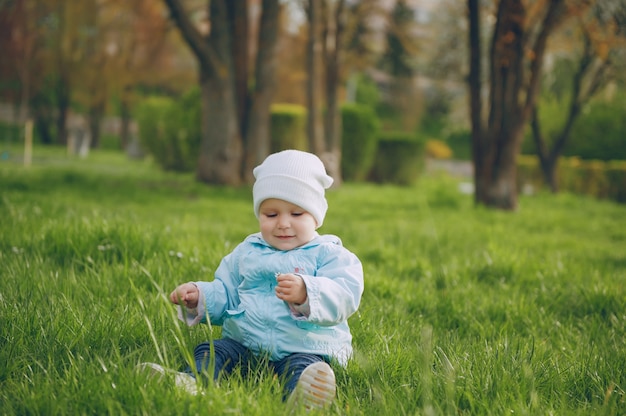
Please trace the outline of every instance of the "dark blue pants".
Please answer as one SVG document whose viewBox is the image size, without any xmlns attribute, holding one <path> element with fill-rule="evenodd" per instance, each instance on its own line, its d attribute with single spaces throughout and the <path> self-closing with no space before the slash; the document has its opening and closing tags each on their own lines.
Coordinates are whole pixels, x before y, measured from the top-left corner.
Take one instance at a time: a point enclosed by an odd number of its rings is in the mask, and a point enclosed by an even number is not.
<svg viewBox="0 0 626 416">
<path fill-rule="evenodd" d="M 231 373 L 238 365 L 244 373 L 250 365 L 254 365 L 264 361 L 258 357 L 254 356 L 252 352 L 246 347 L 236 341 L 229 339 L 219 339 L 213 341 L 214 355 L 214 372 L 213 377 L 215 381 L 220 374 L 227 375 Z M 322 356 L 313 354 L 303 353 L 294 353 L 278 361 L 267 361 L 268 365 L 285 383 L 284 388 L 285 398 L 294 390 L 302 372 L 309 365 L 321 361 L 326 361 Z M 205 373 L 210 368 L 211 346 L 211 342 L 206 342 L 198 345 L 194 351 L 195 362 L 198 373 Z M 191 368 L 186 371 L 192 373 Z"/>
</svg>

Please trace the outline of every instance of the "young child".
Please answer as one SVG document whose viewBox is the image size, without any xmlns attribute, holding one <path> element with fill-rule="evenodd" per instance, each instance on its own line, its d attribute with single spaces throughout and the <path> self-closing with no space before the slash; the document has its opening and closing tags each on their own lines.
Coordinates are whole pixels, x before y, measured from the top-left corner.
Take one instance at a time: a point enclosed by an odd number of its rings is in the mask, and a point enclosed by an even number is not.
<svg viewBox="0 0 626 416">
<path fill-rule="evenodd" d="M 214 380 L 221 374 L 229 374 L 239 366 L 243 373 L 249 365 L 265 363 L 284 381 L 285 397 L 308 408 L 321 408 L 331 403 L 335 395 L 335 377 L 329 363 L 345 365 L 352 352 L 350 331 L 347 320 L 358 308 L 364 287 L 362 265 L 355 255 L 342 246 L 341 240 L 333 235 L 321 235 L 316 231 L 323 223 L 328 206 L 324 192 L 333 182 L 319 158 L 312 154 L 295 150 L 286 150 L 268 156 L 263 163 L 254 169 L 255 183 L 253 189 L 254 212 L 259 221 L 260 232 L 250 235 L 222 260 L 211 282 L 198 281 L 181 284 L 170 295 L 170 301 L 178 306 L 180 319 L 191 325 L 209 321 L 214 325 L 222 325 L 222 339 L 213 341 L 214 356 L 209 342 L 198 345 L 194 351 L 196 371 L 199 375 L 214 367 Z M 175 373 L 177 384 L 196 389 L 191 368 L 184 373 Z M 157 372 L 166 372 L 158 364 L 143 364 Z"/>
</svg>

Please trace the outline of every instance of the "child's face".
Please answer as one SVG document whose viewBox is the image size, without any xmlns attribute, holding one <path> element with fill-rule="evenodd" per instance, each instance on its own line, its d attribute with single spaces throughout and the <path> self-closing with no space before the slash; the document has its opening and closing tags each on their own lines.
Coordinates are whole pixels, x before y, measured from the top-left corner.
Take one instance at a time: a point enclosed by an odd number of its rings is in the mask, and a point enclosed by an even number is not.
<svg viewBox="0 0 626 416">
<path fill-rule="evenodd" d="M 290 250 L 307 243 L 315 236 L 316 221 L 312 215 L 298 206 L 283 200 L 277 199 L 267 199 L 261 203 L 259 211 L 259 221 L 261 234 L 265 241 L 274 247 L 280 250 Z"/>
</svg>

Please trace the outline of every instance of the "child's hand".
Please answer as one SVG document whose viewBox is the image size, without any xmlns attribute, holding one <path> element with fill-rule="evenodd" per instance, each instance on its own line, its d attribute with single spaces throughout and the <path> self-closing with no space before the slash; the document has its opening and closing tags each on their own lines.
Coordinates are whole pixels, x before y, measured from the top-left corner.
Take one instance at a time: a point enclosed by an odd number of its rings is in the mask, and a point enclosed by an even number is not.
<svg viewBox="0 0 626 416">
<path fill-rule="evenodd" d="M 198 303 L 199 295 L 199 290 L 197 286 L 193 283 L 185 283 L 178 286 L 170 295 L 170 301 L 175 304 L 184 306 L 191 309 L 196 308 Z"/>
<path fill-rule="evenodd" d="M 276 278 L 278 283 L 276 290 L 276 296 L 280 299 L 289 303 L 302 304 L 306 302 L 307 296 L 306 286 L 302 277 L 294 274 L 278 274 Z"/>
</svg>

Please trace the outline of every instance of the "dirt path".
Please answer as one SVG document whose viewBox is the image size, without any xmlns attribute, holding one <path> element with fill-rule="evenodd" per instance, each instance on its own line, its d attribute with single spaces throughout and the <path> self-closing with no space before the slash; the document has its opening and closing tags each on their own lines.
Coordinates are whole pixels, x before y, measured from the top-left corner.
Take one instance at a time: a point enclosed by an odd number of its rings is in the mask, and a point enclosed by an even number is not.
<svg viewBox="0 0 626 416">
<path fill-rule="evenodd" d="M 443 171 L 448 173 L 454 176 L 461 177 L 469 179 L 473 179 L 473 164 L 471 161 L 453 160 L 445 160 L 429 159 L 426 163 L 427 172 L 434 172 Z"/>
</svg>

